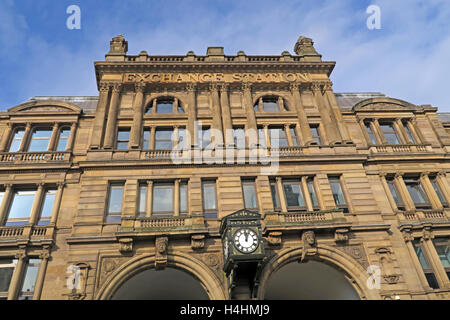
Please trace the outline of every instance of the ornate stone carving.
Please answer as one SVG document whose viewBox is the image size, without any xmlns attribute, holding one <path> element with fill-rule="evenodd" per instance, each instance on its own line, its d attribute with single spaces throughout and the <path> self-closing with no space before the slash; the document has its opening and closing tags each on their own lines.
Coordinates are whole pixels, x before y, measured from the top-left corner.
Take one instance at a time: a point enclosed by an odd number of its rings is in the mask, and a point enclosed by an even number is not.
<svg viewBox="0 0 450 320">
<path fill-rule="evenodd" d="M 410 229 L 406 229 L 402 231 L 403 238 L 405 242 L 412 241 L 414 240 L 414 238 Z"/>
<path fill-rule="evenodd" d="M 99 92 L 102 93 L 108 93 L 110 89 L 110 84 L 106 82 L 100 82 L 99 87 Z"/>
<path fill-rule="evenodd" d="M 120 248 L 119 249 L 122 254 L 124 254 L 131 253 L 133 249 L 133 239 L 129 238 L 119 239 Z"/>
<path fill-rule="evenodd" d="M 193 250 L 199 250 L 204 248 L 205 246 L 205 235 L 193 235 L 191 238 L 191 246 Z"/>
<path fill-rule="evenodd" d="M 280 246 L 282 243 L 282 232 L 270 232 L 267 238 L 269 245 L 274 246 Z"/>
<path fill-rule="evenodd" d="M 314 231 L 304 231 L 302 235 L 303 249 L 302 256 L 300 261 L 303 262 L 306 256 L 313 256 L 317 254 L 316 241 L 316 237 Z"/>
<path fill-rule="evenodd" d="M 313 82 L 311 85 L 311 90 L 314 91 L 321 91 L 321 84 L 317 82 Z"/>
<path fill-rule="evenodd" d="M 220 261 L 219 257 L 215 254 L 207 254 L 204 256 L 204 260 L 207 265 L 212 268 L 217 268 L 219 265 Z"/>
<path fill-rule="evenodd" d="M 336 243 L 343 242 L 344 242 L 348 241 L 349 237 L 349 230 L 347 229 L 336 229 L 335 234 L 335 238 L 334 238 Z"/>
<path fill-rule="evenodd" d="M 112 92 L 115 93 L 120 93 L 122 88 L 122 84 L 120 83 L 116 83 L 112 84 Z"/>
<path fill-rule="evenodd" d="M 400 276 L 398 275 L 384 275 L 383 278 L 388 284 L 394 284 L 398 283 Z"/>
<path fill-rule="evenodd" d="M 339 246 L 338 249 L 343 252 L 347 254 L 356 260 L 357 260 L 360 265 L 361 265 L 366 271 L 369 266 L 368 260 L 364 249 L 362 245 L 358 245 L 353 245 Z"/>
<path fill-rule="evenodd" d="M 160 270 L 165 268 L 167 264 L 167 260 L 168 242 L 168 237 L 157 237 L 155 243 L 156 254 L 155 261 L 155 269 Z"/>
<path fill-rule="evenodd" d="M 381 265 L 383 279 L 389 284 L 394 284 L 398 282 L 399 280 L 399 275 L 395 273 L 393 262 L 392 254 L 392 250 L 390 248 L 384 247 L 380 247 L 375 249 L 375 253 L 378 255 L 379 261 L 380 267 Z"/>
<path fill-rule="evenodd" d="M 431 229 L 429 228 L 424 228 L 423 233 L 422 239 L 425 240 L 430 240 L 434 239 L 434 235 Z"/>
<path fill-rule="evenodd" d="M 144 82 L 138 82 L 136 83 L 135 84 L 135 91 L 138 92 L 144 93 L 143 92 L 145 91 L 146 85 Z"/>
<path fill-rule="evenodd" d="M 191 92 L 196 92 L 197 88 L 197 85 L 194 83 L 188 83 L 186 86 L 186 91 L 190 92 L 193 93 Z"/>
</svg>

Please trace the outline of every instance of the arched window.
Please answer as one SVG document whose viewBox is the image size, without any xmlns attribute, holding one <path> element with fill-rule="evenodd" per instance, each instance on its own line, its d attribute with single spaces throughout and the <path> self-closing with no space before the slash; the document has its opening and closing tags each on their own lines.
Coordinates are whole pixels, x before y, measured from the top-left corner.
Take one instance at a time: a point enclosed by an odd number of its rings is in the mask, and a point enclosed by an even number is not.
<svg viewBox="0 0 450 320">
<path fill-rule="evenodd" d="M 146 112 L 148 114 L 166 114 L 173 113 L 184 114 L 185 112 L 182 104 L 180 100 L 176 98 L 172 97 L 160 97 L 155 99 L 154 99 L 149 105 Z"/>
<path fill-rule="evenodd" d="M 272 95 L 268 95 L 259 98 L 254 106 L 254 110 L 257 112 L 276 112 L 285 111 L 289 110 L 288 105 L 285 99 L 279 96 Z"/>
</svg>

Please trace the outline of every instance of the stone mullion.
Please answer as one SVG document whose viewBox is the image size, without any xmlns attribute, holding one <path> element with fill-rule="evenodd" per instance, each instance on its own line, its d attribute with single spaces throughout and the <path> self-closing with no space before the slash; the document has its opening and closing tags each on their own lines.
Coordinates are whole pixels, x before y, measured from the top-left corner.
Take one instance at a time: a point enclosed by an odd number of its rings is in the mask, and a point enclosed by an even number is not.
<svg viewBox="0 0 450 320">
<path fill-rule="evenodd" d="M 228 94 L 228 89 L 229 91 L 228 85 L 224 84 L 223 83 L 220 87 L 220 98 L 222 114 L 223 128 L 223 129 L 225 140 L 224 142 L 226 146 L 234 146 L 234 143 L 232 127 L 232 119 L 230 106 Z"/>
<path fill-rule="evenodd" d="M 179 144 L 179 126 L 174 126 L 173 129 L 173 138 L 172 142 L 173 144 L 173 148 L 174 150 L 177 149 L 177 148 Z"/>
<path fill-rule="evenodd" d="M 31 127 L 31 123 L 27 123 L 23 138 L 22 139 L 20 147 L 18 151 L 19 152 L 25 152 L 26 147 L 28 144 L 28 140 L 30 139 Z"/>
<path fill-rule="evenodd" d="M 302 102 L 301 97 L 299 90 L 299 85 L 300 84 L 296 83 L 291 85 L 291 93 L 292 93 L 296 111 L 297 111 L 298 122 L 300 127 L 301 132 L 301 136 L 303 140 L 303 144 L 306 146 L 311 145 L 317 145 L 316 141 L 312 137 L 312 136 L 306 113 Z"/>
<path fill-rule="evenodd" d="M 152 211 L 153 205 L 152 207 L 153 195 L 153 181 L 147 181 L 147 192 L 146 211 L 146 217 L 148 217 L 148 218 L 152 216 Z"/>
<path fill-rule="evenodd" d="M 278 193 L 280 204 L 283 213 L 284 212 L 288 212 L 286 200 L 284 196 L 284 192 L 283 188 L 282 181 L 281 177 L 277 177 L 276 180 L 276 182 Z"/>
<path fill-rule="evenodd" d="M 45 184 L 42 183 L 38 184 L 38 188 L 33 202 L 29 220 L 29 224 L 33 225 L 37 223 L 40 216 L 41 209 L 41 205 L 43 201 L 44 193 L 44 185 Z"/>
<path fill-rule="evenodd" d="M 90 146 L 91 149 L 101 149 L 101 140 L 103 135 L 105 119 L 107 105 L 108 103 L 108 98 L 110 89 L 110 85 L 106 83 L 100 83 L 100 89 L 99 100 L 97 106 L 96 114 L 94 122 L 92 129 L 92 133 L 91 137 Z"/>
<path fill-rule="evenodd" d="M 313 93 L 315 102 L 320 114 L 322 121 L 324 130 L 326 133 L 327 139 L 329 144 L 333 144 L 340 141 L 340 139 L 337 135 L 336 128 L 331 118 L 330 117 L 330 113 L 327 109 L 324 102 L 319 84 L 312 83 L 312 89 Z"/>
<path fill-rule="evenodd" d="M 421 239 L 422 242 L 426 249 L 428 261 L 430 265 L 433 270 L 437 280 L 440 288 L 444 289 L 450 287 L 448 283 L 446 272 L 444 268 L 432 241 L 433 236 L 430 237 L 425 237 Z"/>
<path fill-rule="evenodd" d="M 335 94 L 333 92 L 332 87 L 332 83 L 331 82 L 325 84 L 324 88 L 329 108 L 334 115 L 336 122 L 337 128 L 344 143 L 352 143 L 350 135 L 348 130 L 346 126 L 342 115 L 341 110 L 336 100 Z"/>
<path fill-rule="evenodd" d="M 419 130 L 416 130 L 415 120 L 411 119 L 412 120 L 408 120 L 406 124 L 414 139 L 416 144 L 423 144 L 424 142 L 424 140 Z"/>
<path fill-rule="evenodd" d="M 290 130 L 290 126 L 289 124 L 285 124 L 284 129 L 285 127 L 285 133 L 288 141 L 288 145 L 292 147 L 293 146 L 294 146 L 293 140 Z"/>
<path fill-rule="evenodd" d="M 56 122 L 53 126 L 51 138 L 48 146 L 48 150 L 46 151 L 56 151 L 53 149 L 55 149 L 58 136 L 59 126 L 58 122 L 57 124 Z"/>
<path fill-rule="evenodd" d="M 210 87 L 210 92 L 212 100 L 212 118 L 213 116 L 212 128 L 219 131 L 222 137 L 223 137 L 222 117 L 221 115 L 222 113 L 220 106 L 220 100 L 219 95 L 218 88 L 216 84 L 211 84 Z M 221 137 L 219 137 L 214 136 L 211 131 L 211 136 L 213 145 L 219 144 L 223 144 L 223 138 L 221 139 L 222 141 L 216 141 L 214 140 Z"/>
<path fill-rule="evenodd" d="M 286 111 L 284 107 L 284 102 L 282 97 L 278 97 L 277 104 L 279 111 L 282 112 Z"/>
<path fill-rule="evenodd" d="M 270 137 L 268 125 L 264 125 L 263 128 L 264 128 L 264 132 L 266 141 L 266 148 L 269 149 L 271 148 L 271 139 Z"/>
<path fill-rule="evenodd" d="M 248 123 L 248 129 L 250 130 L 254 130 L 254 132 L 257 132 L 257 123 L 255 114 L 252 103 L 253 102 L 251 89 L 251 85 L 248 83 L 243 83 L 243 102 L 244 108 L 246 112 Z M 250 149 L 251 148 L 255 146 L 249 145 Z"/>
<path fill-rule="evenodd" d="M 420 177 L 420 181 L 430 201 L 433 208 L 433 209 L 437 210 L 441 210 L 444 208 L 443 207 L 429 179 L 428 174 L 429 173 L 422 173 Z"/>
<path fill-rule="evenodd" d="M 180 179 L 175 179 L 174 186 L 174 197 L 173 201 L 174 205 L 174 216 L 178 217 L 180 214 Z"/>
<path fill-rule="evenodd" d="M 316 176 L 314 176 L 313 183 L 316 194 L 317 200 L 321 210 L 326 210 L 325 200 L 321 191 L 319 180 L 320 179 Z"/>
<path fill-rule="evenodd" d="M 5 152 L 7 145 L 11 138 L 11 135 L 13 131 L 12 124 L 8 122 L 8 126 L 6 130 L 4 131 L 0 145 L 0 152 Z"/>
<path fill-rule="evenodd" d="M 263 99 L 261 96 L 258 100 L 258 112 L 263 112 L 264 110 L 263 103 Z"/>
<path fill-rule="evenodd" d="M 13 273 L 10 285 L 8 292 L 8 300 L 16 300 L 20 294 L 21 286 L 23 282 L 22 280 L 23 278 L 26 265 L 26 262 L 27 256 L 25 252 L 19 252 L 15 257 L 18 261 Z"/>
<path fill-rule="evenodd" d="M 144 104 L 143 106 L 144 97 L 144 93 L 145 85 L 141 83 L 135 85 L 136 93 L 133 105 L 134 114 L 133 118 L 133 122 L 130 134 L 130 149 L 139 149 L 141 140 L 142 130 L 143 112 Z"/>
<path fill-rule="evenodd" d="M 368 120 L 366 119 L 362 119 L 360 118 L 357 120 L 359 124 L 364 136 L 366 141 L 367 141 L 367 145 L 370 146 L 372 145 L 372 141 L 370 137 L 365 124 L 365 120 Z M 372 119 L 371 121 L 370 119 L 369 125 L 371 126 Z M 375 139 L 376 139 L 375 133 L 374 135 Z M 372 131 L 373 133 L 373 129 L 371 127 Z"/>
<path fill-rule="evenodd" d="M 380 125 L 378 119 L 374 119 L 370 124 L 373 132 L 379 144 L 381 144 L 386 145 L 387 143 L 383 133 L 382 133 Z"/>
<path fill-rule="evenodd" d="M 409 137 L 408 137 L 403 125 L 403 124 L 400 118 L 396 118 L 393 124 L 396 132 L 399 133 L 396 135 L 398 135 L 402 144 L 411 144 L 410 140 L 409 142 Z"/>
<path fill-rule="evenodd" d="M 390 203 L 394 211 L 398 211 L 397 203 L 395 201 L 392 194 L 387 182 L 385 174 L 380 174 L 381 182 Z"/>
<path fill-rule="evenodd" d="M 308 177 L 306 176 L 302 176 L 301 181 L 302 189 L 304 197 L 306 204 L 305 202 L 308 211 L 314 211 L 314 207 L 312 201 L 308 188 L 307 181 Z"/>
<path fill-rule="evenodd" d="M 400 194 L 400 196 L 404 203 L 405 207 L 407 211 L 414 211 L 416 210 L 415 205 L 407 189 L 401 174 L 397 173 L 394 180 L 395 186 L 397 190 Z"/>
<path fill-rule="evenodd" d="M 66 149 L 65 151 L 69 151 L 73 150 L 75 140 L 77 129 L 77 123 L 72 123 L 71 128 L 71 129 L 67 144 Z"/>
<path fill-rule="evenodd" d="M 197 146 L 197 141 L 194 139 L 198 136 L 197 135 L 196 133 L 197 129 L 195 124 L 197 119 L 196 100 L 196 85 L 194 84 L 189 84 L 187 88 L 188 94 L 188 117 L 187 136 L 190 138 L 189 141 L 186 141 L 186 145 L 189 145 L 189 150 L 193 147 Z"/>
<path fill-rule="evenodd" d="M 50 224 L 52 225 L 56 225 L 57 220 L 62 199 L 63 192 L 65 184 L 63 183 L 59 183 L 57 192 L 53 206 L 51 216 L 51 220 Z"/>
<path fill-rule="evenodd" d="M 450 187 L 449 187 L 445 172 L 439 172 L 436 178 L 436 181 L 438 185 L 438 187 L 440 187 L 441 192 L 449 205 L 450 203 Z"/>
<path fill-rule="evenodd" d="M 6 222 L 8 214 L 8 209 L 10 205 L 11 199 L 12 199 L 13 189 L 12 185 L 8 184 L 6 187 L 2 202 L 0 206 L 0 226 L 3 226 Z"/>
<path fill-rule="evenodd" d="M 105 136 L 104 149 L 114 149 L 114 142 L 116 131 L 116 127 L 119 108 L 120 98 L 121 84 L 114 84 L 113 88 L 112 93 L 111 101 L 109 110 L 107 122 Z"/>
<path fill-rule="evenodd" d="M 50 249 L 47 249 L 47 251 L 42 253 L 39 258 L 41 259 L 41 262 L 36 280 L 35 289 L 34 288 L 33 299 L 34 301 L 39 300 L 40 300 L 44 283 L 45 276 L 48 263 L 48 262 L 50 255 L 48 251 Z"/>
</svg>

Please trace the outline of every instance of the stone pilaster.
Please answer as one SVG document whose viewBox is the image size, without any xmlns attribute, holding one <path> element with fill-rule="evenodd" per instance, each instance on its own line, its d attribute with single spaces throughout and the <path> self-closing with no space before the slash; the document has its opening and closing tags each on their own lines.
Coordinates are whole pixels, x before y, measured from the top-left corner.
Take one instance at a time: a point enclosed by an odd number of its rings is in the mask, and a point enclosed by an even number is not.
<svg viewBox="0 0 450 320">
<path fill-rule="evenodd" d="M 229 89 L 228 85 L 224 84 L 223 83 L 220 87 L 220 95 L 222 115 L 223 127 L 224 137 L 225 142 L 224 140 L 226 146 L 230 146 L 234 145 L 234 142 L 232 128 L 232 119 L 230 106 L 229 101 Z"/>
<path fill-rule="evenodd" d="M 317 142 L 313 139 L 307 117 L 301 98 L 299 90 L 299 83 L 292 83 L 290 87 L 291 92 L 293 97 L 301 132 L 302 139 L 305 146 L 313 145 L 317 145 Z"/>
<path fill-rule="evenodd" d="M 90 149 L 96 150 L 101 148 L 101 142 L 103 135 L 105 119 L 106 111 L 108 100 L 110 88 L 110 84 L 106 83 L 100 83 L 99 94 L 99 100 L 97 105 L 96 114 L 92 130 L 90 145 Z"/>
<path fill-rule="evenodd" d="M 136 93 L 135 98 L 133 104 L 133 112 L 134 110 L 133 123 L 130 135 L 130 149 L 140 149 L 140 144 L 142 131 L 143 111 L 143 104 L 144 96 L 145 84 L 141 83 L 137 83 L 135 86 Z"/>
<path fill-rule="evenodd" d="M 111 99 L 106 128 L 104 144 L 104 149 L 114 149 L 116 129 L 117 119 L 119 108 L 120 99 L 121 85 L 120 83 L 115 83 L 113 86 Z"/>
</svg>

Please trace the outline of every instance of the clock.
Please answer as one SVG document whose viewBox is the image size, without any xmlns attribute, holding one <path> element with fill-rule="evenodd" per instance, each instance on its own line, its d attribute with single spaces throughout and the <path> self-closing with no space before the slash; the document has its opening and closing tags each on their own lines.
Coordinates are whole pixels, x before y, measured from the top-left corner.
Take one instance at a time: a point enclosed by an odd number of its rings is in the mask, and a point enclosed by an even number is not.
<svg viewBox="0 0 450 320">
<path fill-rule="evenodd" d="M 256 232 L 251 229 L 247 228 L 242 228 L 244 229 L 239 229 L 234 235 L 233 237 L 234 245 L 240 252 L 245 253 L 253 253 L 258 248 L 259 244 L 259 239 L 256 233 Z"/>
</svg>

